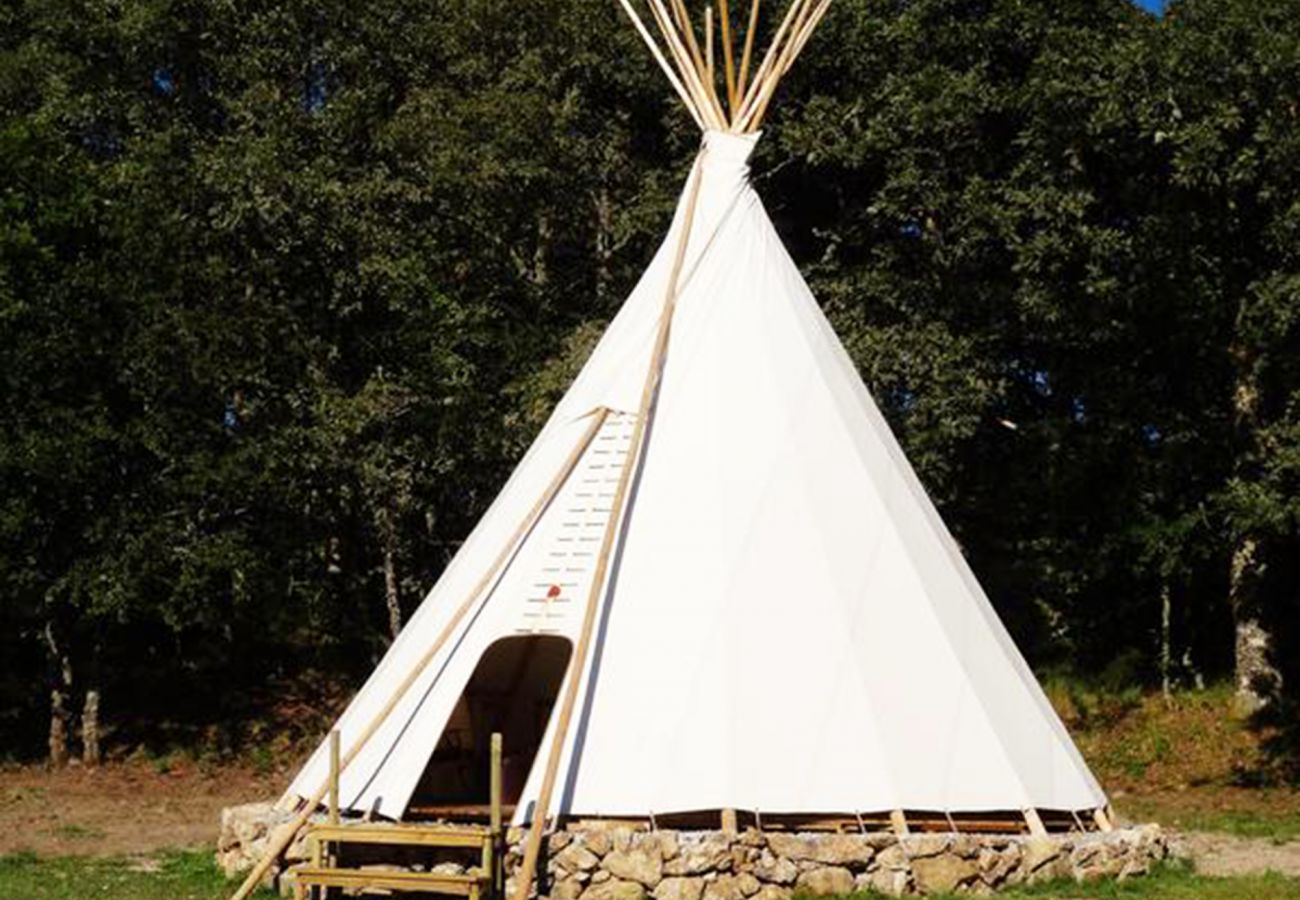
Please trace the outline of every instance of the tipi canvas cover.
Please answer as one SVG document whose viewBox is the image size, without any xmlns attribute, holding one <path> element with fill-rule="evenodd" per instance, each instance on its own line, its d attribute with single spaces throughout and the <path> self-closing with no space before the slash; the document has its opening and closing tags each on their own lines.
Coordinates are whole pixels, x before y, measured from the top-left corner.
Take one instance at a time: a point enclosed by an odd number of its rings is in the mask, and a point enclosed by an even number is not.
<svg viewBox="0 0 1300 900">
<path fill-rule="evenodd" d="M 592 648 L 582 668 L 576 713 L 562 745 L 554 814 L 631 817 L 722 808 L 777 813 L 844 813 L 904 809 L 956 812 L 1029 809 L 1088 810 L 1105 806 L 1103 794 L 988 601 L 781 241 L 749 181 L 747 161 L 758 136 L 709 131 L 668 237 L 554 414 L 474 532 L 337 725 L 345 747 L 390 697 L 504 550 L 509 558 L 342 775 L 343 807 L 400 818 L 462 691 L 487 648 L 505 636 L 545 633 L 578 640 L 600 541 L 630 438 L 690 200 L 696 201 L 680 267 L 662 376 L 606 576 L 597 590 Z M 328 776 L 323 747 L 296 777 L 288 796 L 309 798 Z M 529 821 L 542 776 L 543 749 L 516 806 L 515 821 Z M 576 463 L 524 534 L 513 535 L 576 452 Z"/>
<path fill-rule="evenodd" d="M 733 52 L 726 4 L 719 4 L 726 106 L 712 58 L 712 18 L 706 24 L 707 62 L 682 4 L 670 16 L 664 0 L 619 0 L 705 136 L 667 237 L 579 375 L 495 501 L 340 721 L 342 808 L 403 819 L 417 793 L 438 784 L 438 748 L 465 728 L 470 693 L 498 702 L 498 718 L 532 739 L 511 794 L 515 822 L 531 824 L 517 897 L 526 897 L 544 825 L 551 816 L 632 817 L 739 810 L 756 815 L 828 817 L 918 811 L 948 815 L 1011 812 L 1041 831 L 1039 811 L 1092 812 L 1103 828 L 1105 798 L 995 613 L 782 243 L 750 183 L 748 163 L 771 95 L 829 6 L 830 0 L 792 0 L 760 65 L 748 70 L 758 3 L 754 0 L 742 56 Z M 293 781 L 281 803 L 298 810 L 299 826 L 323 798 L 331 764 L 323 744 Z M 288 838 L 283 837 L 240 889 L 247 892 Z M 648 8 L 663 40 L 654 39 L 635 8 Z"/>
</svg>

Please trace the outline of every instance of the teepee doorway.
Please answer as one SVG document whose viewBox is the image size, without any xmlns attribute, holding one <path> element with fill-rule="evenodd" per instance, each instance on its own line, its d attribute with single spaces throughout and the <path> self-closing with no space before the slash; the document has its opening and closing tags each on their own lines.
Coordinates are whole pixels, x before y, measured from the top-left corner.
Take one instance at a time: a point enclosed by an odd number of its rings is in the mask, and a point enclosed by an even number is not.
<svg viewBox="0 0 1300 900">
<path fill-rule="evenodd" d="M 520 797 L 543 739 L 572 654 L 572 644 L 567 638 L 551 635 L 522 635 L 498 639 L 487 648 L 457 701 L 408 807 L 407 818 L 481 818 L 487 815 L 490 790 L 489 758 L 491 734 L 498 731 L 503 736 L 503 802 L 508 813 Z"/>
</svg>

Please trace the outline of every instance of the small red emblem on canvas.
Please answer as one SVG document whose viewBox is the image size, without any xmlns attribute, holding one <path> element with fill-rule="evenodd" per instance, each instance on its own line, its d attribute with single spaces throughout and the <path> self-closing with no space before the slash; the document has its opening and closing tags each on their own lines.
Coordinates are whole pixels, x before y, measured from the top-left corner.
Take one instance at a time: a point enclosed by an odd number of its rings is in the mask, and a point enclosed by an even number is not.
<svg viewBox="0 0 1300 900">
<path fill-rule="evenodd" d="M 547 593 L 547 599 L 554 599 L 560 596 L 561 592 L 561 587 L 552 583 Z"/>
</svg>

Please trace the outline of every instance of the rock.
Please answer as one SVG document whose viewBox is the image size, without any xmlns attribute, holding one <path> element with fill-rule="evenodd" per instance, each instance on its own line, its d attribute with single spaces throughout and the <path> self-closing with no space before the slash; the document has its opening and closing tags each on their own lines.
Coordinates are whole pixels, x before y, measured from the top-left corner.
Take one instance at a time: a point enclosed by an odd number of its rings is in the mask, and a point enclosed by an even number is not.
<svg viewBox="0 0 1300 900">
<path fill-rule="evenodd" d="M 604 831 L 593 831 L 585 833 L 582 837 L 582 841 L 586 848 L 599 857 L 602 857 L 612 849 L 612 844 L 608 832 Z"/>
<path fill-rule="evenodd" d="M 912 865 L 913 878 L 919 891 L 926 894 L 952 893 L 960 886 L 980 875 L 977 863 L 952 854 L 941 854 L 913 860 Z"/>
<path fill-rule="evenodd" d="M 678 840 L 676 831 L 656 831 L 650 833 L 637 835 L 633 840 L 632 847 L 638 849 L 642 849 L 659 855 L 661 859 L 666 861 L 675 858 L 678 853 Z"/>
<path fill-rule="evenodd" d="M 584 889 L 584 885 L 572 877 L 556 881 L 552 884 L 548 895 L 551 900 L 578 900 Z"/>
<path fill-rule="evenodd" d="M 658 846 L 651 849 L 643 848 L 611 851 L 601 862 L 602 867 L 616 877 L 625 880 L 638 882 L 648 888 L 654 888 L 663 877 L 663 863 Z"/>
<path fill-rule="evenodd" d="M 789 900 L 793 896 L 793 892 L 789 888 L 768 884 L 762 886 L 751 900 Z"/>
<path fill-rule="evenodd" d="M 572 842 L 573 836 L 570 832 L 564 831 L 558 831 L 551 834 L 547 840 L 547 846 L 550 854 L 553 855 L 557 854 Z"/>
<path fill-rule="evenodd" d="M 1008 876 L 1015 871 L 1021 860 L 1021 852 L 1018 845 L 1013 844 L 1000 850 L 991 848 L 987 848 L 981 851 L 977 862 L 980 872 L 981 881 L 988 886 L 997 886 L 1008 880 Z"/>
<path fill-rule="evenodd" d="M 603 869 L 597 869 L 592 872 L 590 878 L 590 884 L 600 884 L 610 880 L 612 877 L 610 873 Z"/>
<path fill-rule="evenodd" d="M 753 866 L 753 874 L 763 881 L 781 885 L 793 884 L 798 876 L 798 867 L 787 858 L 774 856 L 770 850 L 764 850 Z"/>
<path fill-rule="evenodd" d="M 1119 881 L 1123 881 L 1130 877 L 1149 874 L 1150 868 L 1150 864 L 1149 860 L 1143 857 L 1137 857 L 1131 859 L 1124 864 L 1117 877 Z"/>
<path fill-rule="evenodd" d="M 876 851 L 862 835 L 842 834 L 793 834 L 773 833 L 768 836 L 768 846 L 776 856 L 799 860 L 807 860 L 832 865 L 867 865 Z"/>
<path fill-rule="evenodd" d="M 590 886 L 581 894 L 581 900 L 645 900 L 646 894 L 644 887 L 640 883 L 613 879 L 609 879 L 601 883 Z"/>
<path fill-rule="evenodd" d="M 729 874 L 723 874 L 706 883 L 703 894 L 703 900 L 744 900 L 745 895 L 742 890 L 737 877 Z"/>
<path fill-rule="evenodd" d="M 609 833 L 610 839 L 614 850 L 619 851 L 626 851 L 631 845 L 632 838 L 634 833 L 632 829 L 625 827 L 615 827 Z"/>
<path fill-rule="evenodd" d="M 871 890 L 884 895 L 893 897 L 902 896 L 908 890 L 909 878 L 908 871 L 904 869 L 884 868 L 877 868 L 868 873 L 868 882 L 866 886 Z"/>
<path fill-rule="evenodd" d="M 695 875 L 710 871 L 721 871 L 731 866 L 730 841 L 722 835 L 714 833 L 708 833 L 701 836 L 691 835 L 679 835 L 677 856 L 663 865 L 663 874 L 672 876 Z"/>
<path fill-rule="evenodd" d="M 1062 852 L 1060 845 L 1049 838 L 1041 837 L 1034 837 L 1022 842 L 1023 864 L 1027 873 L 1035 873 L 1047 864 L 1059 858 Z"/>
<path fill-rule="evenodd" d="M 852 893 L 854 886 L 853 874 L 846 868 L 838 866 L 825 866 L 802 873 L 797 880 L 796 888 L 801 892 L 816 895 L 840 895 Z"/>
<path fill-rule="evenodd" d="M 662 879 L 653 893 L 656 900 L 700 900 L 703 890 L 703 883 L 697 878 L 675 877 L 670 877 Z"/>
<path fill-rule="evenodd" d="M 754 895 L 761 889 L 761 884 L 755 876 L 747 872 L 736 875 L 736 883 L 743 895 L 747 897 Z"/>
<path fill-rule="evenodd" d="M 581 844 L 573 842 L 555 857 L 555 861 L 560 868 L 568 872 L 589 871 L 597 867 L 600 862 L 599 857 Z"/>
<path fill-rule="evenodd" d="M 950 848 L 952 840 L 950 835 L 942 834 L 922 834 L 902 838 L 902 846 L 907 856 L 912 859 L 921 859 L 937 856 L 945 852 Z"/>
<path fill-rule="evenodd" d="M 876 855 L 875 862 L 880 868 L 898 871 L 906 871 L 909 867 L 909 860 L 903 848 L 897 843 L 882 850 Z"/>
</svg>

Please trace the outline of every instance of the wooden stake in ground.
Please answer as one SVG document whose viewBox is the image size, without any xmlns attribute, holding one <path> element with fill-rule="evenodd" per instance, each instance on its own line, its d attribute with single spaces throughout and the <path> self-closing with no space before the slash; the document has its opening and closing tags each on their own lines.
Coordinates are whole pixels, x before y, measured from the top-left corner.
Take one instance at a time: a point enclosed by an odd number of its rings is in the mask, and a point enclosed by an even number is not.
<svg viewBox="0 0 1300 900">
<path fill-rule="evenodd" d="M 344 770 L 357 756 L 454 632 L 472 606 L 492 583 L 513 554 L 519 543 L 532 527 L 566 481 L 607 417 L 609 410 L 602 408 L 592 413 L 590 423 L 556 475 L 525 516 L 484 575 L 476 584 L 433 643 L 351 745 L 340 761 L 338 771 Z M 290 826 L 278 831 L 278 837 L 269 844 L 263 857 L 232 896 L 231 900 L 246 900 L 293 839 L 299 829 L 308 822 L 329 789 L 330 781 L 328 777 L 306 802 Z"/>
<path fill-rule="evenodd" d="M 568 729 L 584 672 L 600 597 L 605 588 L 607 572 L 632 478 L 641 454 L 643 440 L 664 366 L 672 318 L 677 300 L 677 285 L 685 258 L 703 174 L 704 149 L 694 167 L 682 227 L 670 272 L 654 346 L 642 390 L 636 419 L 612 502 L 586 603 L 579 639 L 569 664 L 562 703 L 548 755 L 545 773 L 533 814 L 522 863 L 518 872 L 514 900 L 527 900 L 533 881 L 548 813 Z"/>
</svg>

